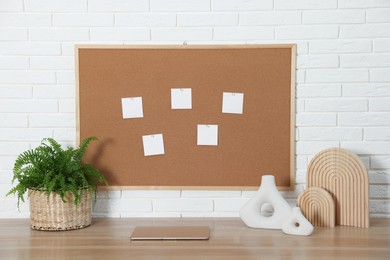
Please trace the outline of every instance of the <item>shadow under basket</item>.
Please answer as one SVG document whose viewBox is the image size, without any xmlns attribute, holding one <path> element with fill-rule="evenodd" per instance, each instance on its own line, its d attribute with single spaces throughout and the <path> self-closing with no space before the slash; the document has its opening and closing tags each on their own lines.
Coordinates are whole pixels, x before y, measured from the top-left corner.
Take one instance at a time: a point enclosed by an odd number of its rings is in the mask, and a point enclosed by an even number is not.
<svg viewBox="0 0 390 260">
<path fill-rule="evenodd" d="M 65 197 L 66 203 L 62 201 L 61 196 L 54 192 L 52 192 L 49 196 L 43 191 L 29 189 L 30 199 L 30 225 L 32 229 L 39 230 L 53 231 L 72 230 L 84 228 L 91 224 L 92 201 L 90 192 L 87 189 L 83 190 L 80 202 L 77 206 L 74 203 L 74 197 L 72 193 L 68 192 Z"/>
</svg>

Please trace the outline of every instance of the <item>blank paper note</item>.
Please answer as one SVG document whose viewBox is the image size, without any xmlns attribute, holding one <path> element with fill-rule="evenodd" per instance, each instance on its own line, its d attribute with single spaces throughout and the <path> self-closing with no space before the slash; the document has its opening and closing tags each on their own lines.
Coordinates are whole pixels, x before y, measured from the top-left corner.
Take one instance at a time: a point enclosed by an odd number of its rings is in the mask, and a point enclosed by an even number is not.
<svg viewBox="0 0 390 260">
<path fill-rule="evenodd" d="M 164 148 L 163 135 L 161 134 L 154 134 L 152 135 L 146 135 L 142 136 L 143 141 L 144 155 L 144 156 L 148 156 L 165 154 Z"/>
<path fill-rule="evenodd" d="M 242 114 L 243 114 L 243 102 L 244 94 L 242 93 L 237 93 L 223 92 L 222 112 L 223 113 Z"/>
<path fill-rule="evenodd" d="M 192 89 L 190 88 L 172 88 L 171 91 L 171 109 L 192 109 Z"/>
<path fill-rule="evenodd" d="M 128 98 L 122 98 L 122 111 L 123 119 L 130 118 L 143 118 L 143 112 L 142 97 L 132 97 Z"/>
<path fill-rule="evenodd" d="M 218 144 L 218 125 L 202 125 L 198 124 L 197 127 L 197 145 L 204 145 L 217 146 Z"/>
</svg>

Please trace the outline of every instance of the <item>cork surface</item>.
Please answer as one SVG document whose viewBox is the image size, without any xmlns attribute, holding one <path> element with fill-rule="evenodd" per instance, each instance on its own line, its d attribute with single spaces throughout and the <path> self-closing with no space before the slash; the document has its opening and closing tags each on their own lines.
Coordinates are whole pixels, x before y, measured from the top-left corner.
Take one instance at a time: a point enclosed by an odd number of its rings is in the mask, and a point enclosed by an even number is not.
<svg viewBox="0 0 390 260">
<path fill-rule="evenodd" d="M 196 187 L 258 187 L 262 175 L 269 174 L 275 175 L 276 182 L 278 187 L 293 188 L 294 156 L 294 116 L 295 54 L 295 45 L 252 45 L 251 47 L 241 46 L 96 46 L 78 46 L 76 52 L 78 95 L 77 121 L 79 140 L 95 134 L 100 142 L 91 145 L 85 160 L 101 170 L 112 186 Z M 171 110 L 170 88 L 192 88 L 192 110 Z M 223 92 L 244 93 L 244 103 L 243 114 L 222 114 L 222 96 Z M 122 119 L 121 98 L 140 96 L 143 100 L 143 118 L 129 119 Z M 197 146 L 197 124 L 218 124 L 218 146 Z M 142 135 L 163 133 L 165 154 L 145 157 L 143 151 Z"/>
</svg>

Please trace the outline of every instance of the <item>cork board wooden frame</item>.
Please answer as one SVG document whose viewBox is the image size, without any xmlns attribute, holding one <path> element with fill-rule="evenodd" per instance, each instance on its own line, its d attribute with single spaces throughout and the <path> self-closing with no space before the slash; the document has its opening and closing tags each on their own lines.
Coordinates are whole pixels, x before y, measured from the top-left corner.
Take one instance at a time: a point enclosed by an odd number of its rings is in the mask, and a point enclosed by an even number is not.
<svg viewBox="0 0 390 260">
<path fill-rule="evenodd" d="M 75 48 L 76 64 L 76 110 L 77 142 L 91 135 L 97 136 L 100 142 L 92 143 L 84 159 L 101 170 L 112 186 L 101 189 L 194 189 L 217 190 L 253 190 L 258 188 L 262 175 L 271 174 L 275 176 L 277 186 L 282 190 L 294 190 L 295 156 L 295 121 L 295 68 L 296 46 L 292 44 L 272 45 L 79 45 Z M 192 110 L 172 110 L 170 106 L 170 88 L 192 88 Z M 219 125 L 218 136 L 218 146 L 200 146 L 196 144 L 197 124 L 215 124 Z M 122 119 L 121 98 L 142 96 L 143 102 L 144 118 L 130 119 Z M 244 111 L 242 115 L 222 113 L 222 92 L 244 93 Z M 142 135 L 163 133 L 165 154 L 156 156 L 144 156 L 142 140 Z"/>
</svg>

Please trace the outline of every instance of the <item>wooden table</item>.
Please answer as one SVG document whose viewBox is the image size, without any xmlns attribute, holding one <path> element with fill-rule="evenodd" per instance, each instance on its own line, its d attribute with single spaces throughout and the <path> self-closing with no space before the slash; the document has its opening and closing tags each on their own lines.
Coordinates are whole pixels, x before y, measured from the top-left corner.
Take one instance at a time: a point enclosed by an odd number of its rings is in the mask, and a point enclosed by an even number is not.
<svg viewBox="0 0 390 260">
<path fill-rule="evenodd" d="M 215 218 L 179 219 L 173 218 L 169 219 L 94 219 L 91 227 L 79 230 L 58 232 L 38 231 L 29 229 L 29 220 L 0 220 L 0 259 L 129 259 L 338 259 L 390 259 L 390 219 L 371 219 L 371 228 L 365 229 L 338 226 L 334 229 L 326 228 L 316 228 L 312 236 L 307 237 L 286 235 L 280 230 L 250 229 L 245 226 L 240 219 L 232 218 Z M 211 238 L 207 241 L 130 241 L 129 236 L 136 225 L 208 225 L 211 230 Z"/>
</svg>

